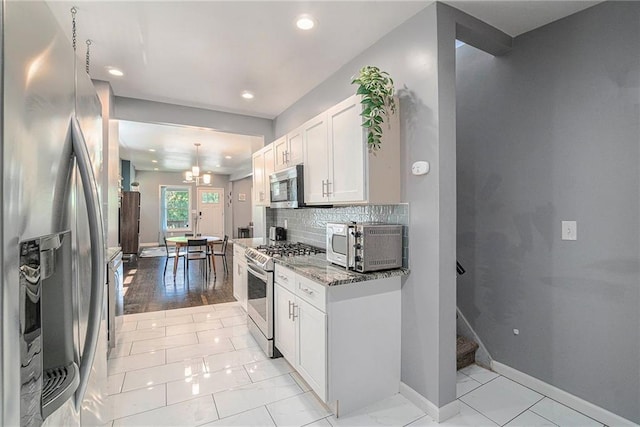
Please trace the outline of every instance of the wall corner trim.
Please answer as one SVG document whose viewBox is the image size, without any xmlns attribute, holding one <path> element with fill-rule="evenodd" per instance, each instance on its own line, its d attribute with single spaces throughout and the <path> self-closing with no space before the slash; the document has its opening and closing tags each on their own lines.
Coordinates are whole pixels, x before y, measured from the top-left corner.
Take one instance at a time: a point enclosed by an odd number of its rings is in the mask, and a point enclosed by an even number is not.
<svg viewBox="0 0 640 427">
<path fill-rule="evenodd" d="M 439 407 L 427 399 L 412 388 L 403 382 L 400 382 L 399 393 L 429 415 L 435 421 L 439 423 L 446 421 L 448 419 L 453 417 L 459 413 L 459 403 L 457 399 L 449 403 L 442 407 Z"/>
<path fill-rule="evenodd" d="M 613 426 L 638 426 L 635 423 L 574 395 L 542 381 L 518 370 L 494 360 L 492 363 L 492 369 L 496 372 L 514 381 L 548 397 L 568 407 L 584 414 L 606 425 Z"/>
</svg>

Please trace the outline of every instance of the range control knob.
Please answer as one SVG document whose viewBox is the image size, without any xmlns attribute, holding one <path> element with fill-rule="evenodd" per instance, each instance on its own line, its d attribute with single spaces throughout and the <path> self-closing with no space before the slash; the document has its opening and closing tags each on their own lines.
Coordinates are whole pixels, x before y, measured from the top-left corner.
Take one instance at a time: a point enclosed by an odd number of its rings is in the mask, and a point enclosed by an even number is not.
<svg viewBox="0 0 640 427">
<path fill-rule="evenodd" d="M 361 244 L 355 244 L 354 247 L 357 251 L 358 250 L 362 249 L 362 248 Z"/>
<path fill-rule="evenodd" d="M 359 256 L 355 256 L 355 262 L 361 262 L 362 260 L 363 259 Z"/>
</svg>

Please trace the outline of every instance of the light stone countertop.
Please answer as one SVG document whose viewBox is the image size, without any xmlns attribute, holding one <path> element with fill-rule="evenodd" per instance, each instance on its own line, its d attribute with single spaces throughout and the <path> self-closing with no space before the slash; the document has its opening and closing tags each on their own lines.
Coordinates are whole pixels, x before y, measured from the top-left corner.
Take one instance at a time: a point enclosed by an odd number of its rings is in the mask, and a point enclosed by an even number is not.
<svg viewBox="0 0 640 427">
<path fill-rule="evenodd" d="M 376 272 L 364 273 L 360 273 L 332 264 L 326 260 L 326 253 L 312 255 L 303 255 L 291 257 L 273 258 L 276 263 L 288 268 L 303 276 L 326 286 L 333 286 L 358 282 L 364 282 L 384 278 L 409 275 L 409 270 L 403 268 Z M 265 244 L 266 239 L 260 238 L 254 238 L 252 239 L 234 239 L 233 243 L 246 248 Z"/>
<path fill-rule="evenodd" d="M 119 254 L 117 253 L 121 253 L 121 247 L 108 247 L 105 253 L 105 260 L 107 264 Z"/>
</svg>

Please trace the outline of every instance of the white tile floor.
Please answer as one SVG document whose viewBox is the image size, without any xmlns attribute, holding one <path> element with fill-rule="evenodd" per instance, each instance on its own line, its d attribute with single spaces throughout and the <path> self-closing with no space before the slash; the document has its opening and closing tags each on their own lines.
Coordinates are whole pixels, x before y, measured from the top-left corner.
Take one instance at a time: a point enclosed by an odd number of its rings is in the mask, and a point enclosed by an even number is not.
<svg viewBox="0 0 640 427">
<path fill-rule="evenodd" d="M 343 426 L 437 426 L 431 418 L 402 396 L 398 394 L 355 413 L 336 419 L 309 389 L 307 385 L 284 359 L 268 359 L 248 333 L 245 314 L 236 302 L 223 304 L 125 316 L 117 338 L 117 347 L 110 353 L 108 389 L 113 418 L 112 427 L 121 426 L 309 426 L 320 427 Z M 441 424 L 445 426 L 602 426 L 597 422 L 550 399 L 486 369 L 474 365 L 457 372 L 457 394 L 461 414 Z"/>
</svg>

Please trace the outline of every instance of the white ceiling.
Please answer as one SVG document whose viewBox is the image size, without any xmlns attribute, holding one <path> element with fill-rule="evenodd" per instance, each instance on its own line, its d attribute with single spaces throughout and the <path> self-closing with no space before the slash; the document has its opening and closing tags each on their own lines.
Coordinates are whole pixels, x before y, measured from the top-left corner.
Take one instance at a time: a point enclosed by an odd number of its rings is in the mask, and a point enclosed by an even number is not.
<svg viewBox="0 0 640 427">
<path fill-rule="evenodd" d="M 522 34 L 592 6 L 604 0 L 537 0 L 533 1 L 529 0 L 445 0 L 444 2 L 477 18 L 489 24 L 514 37 Z"/>
<path fill-rule="evenodd" d="M 84 57 L 85 39 L 91 39 L 91 78 L 110 81 L 116 95 L 263 117 L 274 118 L 350 60 L 397 26 L 428 5 L 431 1 L 171 1 L 53 1 L 49 5 L 71 39 L 71 6 L 78 6 L 77 19 L 79 54 Z M 201 129 L 130 123 L 123 123 L 120 132 L 123 155 L 131 158 L 138 169 L 182 170 L 195 159 L 193 143 L 202 140 L 207 167 L 213 170 L 238 135 L 231 135 L 225 143 L 203 142 L 219 140 L 219 133 Z M 597 3 L 597 1 L 496 1 L 450 0 L 446 2 L 514 36 L 551 22 Z M 294 26 L 296 17 L 304 13 L 313 15 L 317 22 L 316 29 L 303 33 Z M 126 74 L 122 77 L 114 77 L 107 73 L 107 67 L 117 67 Z M 234 156 L 234 161 L 254 142 L 244 141 Z M 248 101 L 239 96 L 244 89 L 255 92 L 255 99 Z M 155 145 L 158 164 L 152 164 L 148 149 Z M 222 162 L 220 170 L 232 170 L 234 162 Z M 172 137 L 161 138 L 163 132 Z"/>
<path fill-rule="evenodd" d="M 195 143 L 200 143 L 198 161 L 201 171 L 222 174 L 231 174 L 251 160 L 251 154 L 263 145 L 263 137 L 240 135 L 215 131 L 211 129 L 160 124 L 153 124 L 119 120 L 119 135 L 121 150 L 121 158 L 132 161 L 137 170 L 179 171 L 184 172 L 196 164 L 196 150 Z"/>
</svg>

